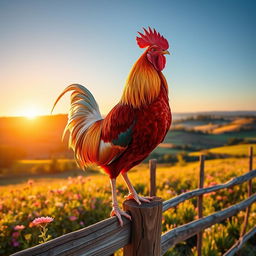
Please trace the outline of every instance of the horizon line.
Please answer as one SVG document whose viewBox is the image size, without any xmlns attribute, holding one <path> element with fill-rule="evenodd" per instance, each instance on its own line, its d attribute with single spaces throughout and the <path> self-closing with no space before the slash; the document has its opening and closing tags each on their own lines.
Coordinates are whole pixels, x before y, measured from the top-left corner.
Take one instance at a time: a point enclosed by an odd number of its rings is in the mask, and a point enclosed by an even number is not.
<svg viewBox="0 0 256 256">
<path fill-rule="evenodd" d="M 232 113 L 237 112 L 256 112 L 256 108 L 255 110 L 211 110 L 201 111 L 197 111 L 185 112 L 187 111 L 181 112 L 172 112 L 172 115 L 183 114 L 191 114 L 208 113 L 219 113 L 228 112 Z M 0 118 L 28 118 L 24 115 L 1 115 Z M 36 115 L 36 117 L 54 116 L 61 115 L 68 115 L 68 113 L 62 113 L 50 114 L 50 113 L 48 114 Z M 103 118 L 104 117 L 108 114 L 102 114 Z"/>
</svg>

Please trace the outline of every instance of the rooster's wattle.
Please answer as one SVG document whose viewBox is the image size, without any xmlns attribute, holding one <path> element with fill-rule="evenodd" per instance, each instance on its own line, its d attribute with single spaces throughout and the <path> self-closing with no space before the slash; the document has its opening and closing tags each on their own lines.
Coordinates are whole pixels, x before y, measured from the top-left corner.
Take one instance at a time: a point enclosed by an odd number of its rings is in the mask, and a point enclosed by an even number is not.
<svg viewBox="0 0 256 256">
<path fill-rule="evenodd" d="M 150 29 L 144 29 L 144 34 L 139 33 L 140 37 L 135 38 L 140 48 L 146 48 L 146 50 L 133 66 L 128 77 L 120 102 L 109 112 L 107 116 L 103 119 L 100 113 L 98 105 L 90 91 L 81 85 L 77 84 L 73 84 L 67 87 L 57 99 L 54 105 L 55 106 L 61 97 L 68 91 L 72 91 L 71 98 L 71 103 L 68 120 L 64 133 L 69 129 L 70 135 L 69 145 L 74 151 L 75 157 L 82 169 L 93 162 L 102 167 L 109 176 L 111 181 L 113 208 L 111 215 L 116 215 L 121 225 L 123 224 L 121 216 L 122 215 L 130 219 L 130 216 L 119 208 L 117 201 L 116 190 L 116 177 L 121 174 L 129 189 L 129 193 L 128 198 L 133 199 L 140 204 L 142 201 L 149 202 L 150 198 L 142 197 L 138 195 L 128 178 L 127 173 L 130 169 L 144 160 L 157 145 L 163 141 L 171 123 L 171 115 L 168 97 L 168 86 L 165 78 L 161 71 L 164 69 L 166 62 L 165 54 L 170 54 L 167 50 L 169 47 L 168 41 L 155 30 Z"/>
</svg>

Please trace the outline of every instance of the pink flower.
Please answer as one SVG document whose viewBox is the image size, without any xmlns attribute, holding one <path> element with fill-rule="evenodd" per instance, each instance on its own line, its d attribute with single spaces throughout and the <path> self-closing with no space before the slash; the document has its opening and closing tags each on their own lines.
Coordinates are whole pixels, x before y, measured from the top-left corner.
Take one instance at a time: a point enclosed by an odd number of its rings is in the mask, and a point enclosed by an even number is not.
<svg viewBox="0 0 256 256">
<path fill-rule="evenodd" d="M 75 194 L 74 197 L 75 199 L 80 200 L 82 198 L 81 194 L 77 193 L 79 194 Z"/>
<path fill-rule="evenodd" d="M 49 200 L 45 200 L 44 203 L 46 205 L 48 205 L 50 201 Z"/>
<path fill-rule="evenodd" d="M 78 220 L 77 219 L 77 217 L 75 216 L 71 216 L 68 218 L 72 221 Z"/>
<path fill-rule="evenodd" d="M 18 247 L 20 244 L 18 241 L 14 240 L 13 239 L 12 244 L 14 247 Z"/>
<path fill-rule="evenodd" d="M 207 185 L 212 186 L 218 185 L 217 184 L 217 182 L 211 182 Z"/>
<path fill-rule="evenodd" d="M 52 217 L 48 217 L 49 216 L 45 217 L 39 217 L 35 219 L 32 221 L 33 225 L 45 225 L 52 222 L 54 219 Z"/>
<path fill-rule="evenodd" d="M 22 230 L 26 227 L 23 225 L 16 225 L 14 228 L 14 230 L 18 231 L 21 230 Z"/>
<path fill-rule="evenodd" d="M 92 198 L 91 201 L 91 208 L 94 209 L 95 209 L 96 198 Z"/>
<path fill-rule="evenodd" d="M 18 238 L 20 234 L 18 233 L 20 232 L 15 231 L 17 232 L 13 232 L 12 235 L 13 238 Z"/>
<path fill-rule="evenodd" d="M 28 185 L 33 185 L 34 181 L 35 180 L 29 179 L 27 182 Z"/>
<path fill-rule="evenodd" d="M 210 175 L 207 175 L 207 179 L 212 180 L 214 179 L 214 177 Z"/>
<path fill-rule="evenodd" d="M 40 207 L 41 205 L 39 201 L 36 201 L 36 203 L 35 201 L 33 205 L 36 207 Z"/>
<path fill-rule="evenodd" d="M 63 207 L 65 205 L 61 202 L 56 202 L 55 205 L 57 207 Z"/>
</svg>

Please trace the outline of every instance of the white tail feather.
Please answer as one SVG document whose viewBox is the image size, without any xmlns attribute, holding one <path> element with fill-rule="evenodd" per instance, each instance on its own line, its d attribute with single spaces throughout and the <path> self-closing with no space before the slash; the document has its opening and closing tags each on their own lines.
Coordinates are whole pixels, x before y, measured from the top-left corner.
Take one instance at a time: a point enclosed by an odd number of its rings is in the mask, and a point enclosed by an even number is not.
<svg viewBox="0 0 256 256">
<path fill-rule="evenodd" d="M 81 160 L 80 152 L 79 148 L 85 137 L 87 130 L 97 121 L 102 119 L 99 109 L 98 105 L 90 91 L 83 86 L 78 84 L 72 84 L 64 89 L 64 90 L 57 99 L 54 104 L 52 111 L 56 105 L 63 95 L 69 91 L 73 91 L 71 95 L 71 103 L 69 112 L 68 117 L 68 122 L 65 128 L 63 134 L 63 138 L 68 129 L 70 133 L 69 145 L 74 151 L 77 159 L 80 164 Z"/>
</svg>

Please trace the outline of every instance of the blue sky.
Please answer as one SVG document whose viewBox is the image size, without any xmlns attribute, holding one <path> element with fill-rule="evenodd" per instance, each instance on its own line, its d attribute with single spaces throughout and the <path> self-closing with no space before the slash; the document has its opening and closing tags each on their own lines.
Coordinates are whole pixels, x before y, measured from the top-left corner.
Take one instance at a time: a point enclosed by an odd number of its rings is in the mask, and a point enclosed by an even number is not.
<svg viewBox="0 0 256 256">
<path fill-rule="evenodd" d="M 0 88 L 0 116 L 13 115 L 24 115 L 31 109 L 40 114 L 49 114 L 53 103 L 58 94 L 68 85 L 75 82 L 85 85 L 94 95 L 104 115 L 119 101 L 126 78 L 132 65 L 143 52 L 136 44 L 135 38 L 137 32 L 143 27 L 151 26 L 157 29 L 169 41 L 171 54 L 168 58 L 164 72 L 170 87 L 170 102 L 173 112 L 186 112 L 216 110 L 256 110 L 256 77 L 256 34 L 255 30 L 256 20 L 255 16 L 256 6 L 256 1 L 239 1 L 235 0 L 209 1 L 190 0 L 172 1 L 56 1 L 14 1 L 0 0 L 0 75 L 1 79 Z M 64 113 L 68 111 L 68 96 L 57 107 L 55 113 Z"/>
</svg>

